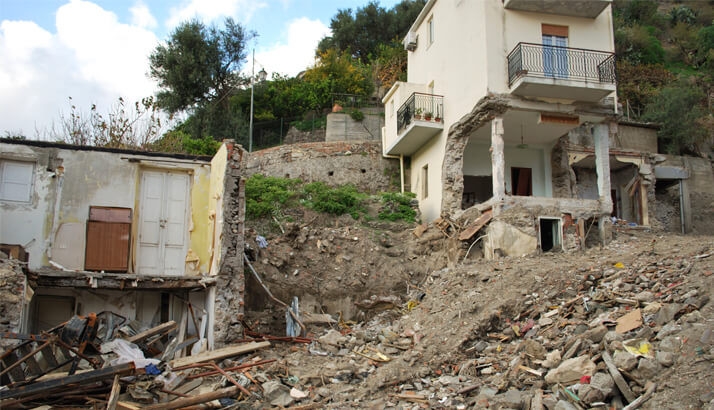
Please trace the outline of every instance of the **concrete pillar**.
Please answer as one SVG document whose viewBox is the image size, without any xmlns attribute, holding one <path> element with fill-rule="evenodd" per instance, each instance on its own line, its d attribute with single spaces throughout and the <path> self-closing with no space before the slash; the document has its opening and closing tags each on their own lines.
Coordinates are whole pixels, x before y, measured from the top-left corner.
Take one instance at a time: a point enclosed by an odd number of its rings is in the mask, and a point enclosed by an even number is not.
<svg viewBox="0 0 714 410">
<path fill-rule="evenodd" d="M 505 165 L 504 148 L 503 133 L 504 135 L 503 120 L 501 117 L 495 117 L 490 124 L 492 125 L 491 138 L 492 176 L 493 194 L 494 200 L 503 200 L 505 196 Z"/>
<path fill-rule="evenodd" d="M 598 192 L 600 207 L 600 214 L 598 226 L 601 239 L 603 244 L 607 244 L 611 238 L 611 227 L 610 214 L 612 213 L 613 205 L 610 190 L 611 192 L 609 157 L 609 138 L 611 129 L 613 126 L 616 133 L 616 123 L 603 123 L 601 124 L 596 124 L 593 131 L 594 137 L 594 145 Z"/>
</svg>

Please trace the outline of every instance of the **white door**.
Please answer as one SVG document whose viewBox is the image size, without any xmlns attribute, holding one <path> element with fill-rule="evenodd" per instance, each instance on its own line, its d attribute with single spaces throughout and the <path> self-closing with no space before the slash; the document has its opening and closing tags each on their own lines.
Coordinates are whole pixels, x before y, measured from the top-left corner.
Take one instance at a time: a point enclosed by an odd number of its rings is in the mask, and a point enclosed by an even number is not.
<svg viewBox="0 0 714 410">
<path fill-rule="evenodd" d="M 170 172 L 154 171 L 144 171 L 142 175 L 142 182 L 140 202 L 137 270 L 138 274 L 171 275 L 180 276 L 184 274 L 187 234 L 188 197 L 189 189 L 189 178 L 187 174 Z"/>
</svg>

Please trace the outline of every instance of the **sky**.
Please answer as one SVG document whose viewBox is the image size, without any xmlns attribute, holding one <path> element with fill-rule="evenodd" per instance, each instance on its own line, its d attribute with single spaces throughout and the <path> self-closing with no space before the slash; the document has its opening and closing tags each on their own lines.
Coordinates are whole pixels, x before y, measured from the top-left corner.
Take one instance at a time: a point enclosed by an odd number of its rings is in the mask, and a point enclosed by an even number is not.
<svg viewBox="0 0 714 410">
<path fill-rule="evenodd" d="M 148 75 L 149 69 L 148 57 L 159 43 L 166 41 L 175 27 L 182 22 L 196 17 L 207 24 L 221 24 L 225 17 L 231 17 L 245 28 L 259 35 L 248 44 L 250 50 L 255 50 L 255 70 L 292 76 L 314 64 L 314 53 L 319 40 L 330 33 L 329 22 L 339 9 L 357 9 L 367 4 L 368 0 L 76 0 L 0 0 L 0 136 L 21 134 L 34 139 L 59 123 L 60 117 L 67 117 L 72 103 L 82 112 L 87 112 L 93 103 L 104 114 L 121 98 L 130 103 L 155 94 L 158 86 Z M 380 6 L 390 9 L 399 0 L 380 0 Z M 244 68 L 250 71 L 251 61 L 250 53 Z"/>
</svg>

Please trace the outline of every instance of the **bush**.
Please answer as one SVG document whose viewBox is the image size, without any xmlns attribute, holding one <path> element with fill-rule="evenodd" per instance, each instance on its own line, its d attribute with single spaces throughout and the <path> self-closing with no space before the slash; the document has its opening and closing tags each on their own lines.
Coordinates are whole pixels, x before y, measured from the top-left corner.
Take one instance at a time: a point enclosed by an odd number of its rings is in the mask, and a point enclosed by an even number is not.
<svg viewBox="0 0 714 410">
<path fill-rule="evenodd" d="M 353 120 L 359 122 L 363 121 L 364 117 L 364 113 L 361 111 L 356 109 L 351 111 L 350 115 Z"/>
<path fill-rule="evenodd" d="M 267 177 L 260 174 L 256 174 L 247 179 L 245 187 L 246 205 L 246 216 L 249 218 L 259 218 L 273 215 L 281 211 L 283 207 L 289 206 L 297 200 L 298 193 L 294 188 L 299 185 L 301 181 L 297 179 L 291 179 L 271 177 Z"/>
<path fill-rule="evenodd" d="M 336 188 L 331 188 L 321 182 L 314 182 L 305 185 L 303 189 L 305 205 L 317 211 L 328 213 L 336 215 L 350 214 L 353 218 L 357 219 L 360 213 L 365 213 L 362 203 L 365 195 L 359 193 L 354 185 L 346 185 Z"/>
<path fill-rule="evenodd" d="M 383 205 L 378 215 L 379 220 L 395 221 L 400 220 L 410 222 L 415 222 L 416 218 L 416 211 L 411 205 L 412 199 L 415 198 L 415 194 L 410 192 L 405 194 L 397 193 L 381 193 L 381 200 Z"/>
</svg>

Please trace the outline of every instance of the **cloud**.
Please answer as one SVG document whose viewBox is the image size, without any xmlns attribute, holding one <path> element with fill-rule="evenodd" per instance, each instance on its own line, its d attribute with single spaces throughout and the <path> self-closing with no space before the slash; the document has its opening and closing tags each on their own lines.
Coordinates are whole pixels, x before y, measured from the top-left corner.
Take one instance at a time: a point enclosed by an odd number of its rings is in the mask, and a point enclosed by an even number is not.
<svg viewBox="0 0 714 410">
<path fill-rule="evenodd" d="M 34 136 L 35 129 L 46 130 L 59 119 L 60 110 L 69 111 L 67 98 L 71 96 L 78 109 L 85 111 L 94 103 L 105 113 L 120 96 L 130 103 L 144 97 L 155 94 L 156 84 L 146 76 L 149 67 L 148 58 L 158 41 L 154 34 L 139 26 L 120 23 L 115 15 L 90 2 L 78 0 L 73 0 L 58 9 L 56 13 L 56 33 L 51 33 L 28 21 L 0 21 L 0 83 L 0 131 L 20 131 L 29 137 Z"/>
<path fill-rule="evenodd" d="M 274 44 L 265 51 L 260 51 L 256 53 L 256 71 L 259 65 L 265 68 L 269 73 L 276 72 L 293 76 L 304 70 L 314 64 L 314 54 L 320 40 L 325 36 L 330 34 L 330 29 L 325 24 L 318 20 L 312 20 L 305 17 L 293 20 L 289 24 L 287 35 L 287 44 L 280 42 Z"/>
<path fill-rule="evenodd" d="M 185 0 L 180 6 L 171 8 L 166 24 L 168 28 L 173 28 L 177 26 L 182 22 L 197 18 L 201 21 L 206 22 L 211 22 L 223 17 L 234 17 L 237 21 L 244 22 L 250 21 L 254 13 L 268 5 L 265 1 L 253 0 Z"/>
<path fill-rule="evenodd" d="M 153 29 L 157 27 L 157 22 L 150 10 L 143 2 L 138 2 L 129 9 L 132 17 L 132 25 L 143 28 L 149 29 Z"/>
</svg>

